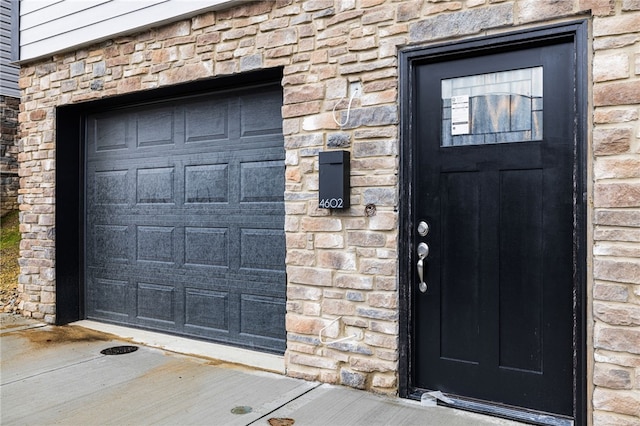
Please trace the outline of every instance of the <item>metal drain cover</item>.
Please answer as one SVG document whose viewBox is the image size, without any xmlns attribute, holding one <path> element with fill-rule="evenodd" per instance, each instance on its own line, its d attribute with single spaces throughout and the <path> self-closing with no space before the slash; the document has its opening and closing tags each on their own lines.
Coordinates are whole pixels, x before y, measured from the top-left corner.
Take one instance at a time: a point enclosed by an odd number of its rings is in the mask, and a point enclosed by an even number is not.
<svg viewBox="0 0 640 426">
<path fill-rule="evenodd" d="M 130 346 L 124 345 L 126 346 L 117 346 L 108 348 L 101 351 L 100 353 L 104 355 L 119 355 L 126 354 L 134 352 L 138 350 L 138 346 Z"/>
<path fill-rule="evenodd" d="M 252 412 L 252 407 L 246 406 L 237 406 L 231 409 L 231 413 L 236 414 L 247 414 L 251 412 Z"/>
</svg>

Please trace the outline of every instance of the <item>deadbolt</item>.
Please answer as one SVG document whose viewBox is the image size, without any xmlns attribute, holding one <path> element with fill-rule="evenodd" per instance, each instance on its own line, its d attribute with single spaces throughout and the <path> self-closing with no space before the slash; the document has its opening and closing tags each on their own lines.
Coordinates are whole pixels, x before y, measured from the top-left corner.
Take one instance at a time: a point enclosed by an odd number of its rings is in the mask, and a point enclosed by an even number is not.
<svg viewBox="0 0 640 426">
<path fill-rule="evenodd" d="M 417 253 L 419 258 L 422 259 L 426 258 L 429 254 L 429 248 L 427 244 L 423 242 L 422 242 L 418 245 L 417 249 Z"/>
<path fill-rule="evenodd" d="M 418 224 L 417 230 L 419 235 L 424 237 L 425 236 L 428 234 L 429 230 L 429 226 L 426 222 L 422 221 Z"/>
</svg>

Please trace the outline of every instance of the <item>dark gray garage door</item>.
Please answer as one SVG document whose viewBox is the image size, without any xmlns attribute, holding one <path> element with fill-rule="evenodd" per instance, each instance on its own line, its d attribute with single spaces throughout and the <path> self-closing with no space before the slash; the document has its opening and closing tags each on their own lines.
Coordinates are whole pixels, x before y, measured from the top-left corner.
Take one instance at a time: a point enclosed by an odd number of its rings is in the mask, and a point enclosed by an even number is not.
<svg viewBox="0 0 640 426">
<path fill-rule="evenodd" d="M 281 87 L 273 85 L 186 98 L 92 115 L 87 122 L 86 215 L 86 314 L 88 318 L 206 339 L 239 346 L 280 353 L 285 349 L 285 313 L 284 150 L 280 111 L 282 103 Z"/>
</svg>

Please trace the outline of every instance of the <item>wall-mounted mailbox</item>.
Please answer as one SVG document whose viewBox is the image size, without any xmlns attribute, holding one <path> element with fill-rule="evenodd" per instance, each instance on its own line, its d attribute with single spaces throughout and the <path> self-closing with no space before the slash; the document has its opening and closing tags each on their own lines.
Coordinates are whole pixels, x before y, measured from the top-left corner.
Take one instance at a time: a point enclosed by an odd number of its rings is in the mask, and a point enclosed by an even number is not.
<svg viewBox="0 0 640 426">
<path fill-rule="evenodd" d="M 342 209 L 350 207 L 350 155 L 348 151 L 327 151 L 329 152 L 319 152 L 319 208 Z"/>
</svg>

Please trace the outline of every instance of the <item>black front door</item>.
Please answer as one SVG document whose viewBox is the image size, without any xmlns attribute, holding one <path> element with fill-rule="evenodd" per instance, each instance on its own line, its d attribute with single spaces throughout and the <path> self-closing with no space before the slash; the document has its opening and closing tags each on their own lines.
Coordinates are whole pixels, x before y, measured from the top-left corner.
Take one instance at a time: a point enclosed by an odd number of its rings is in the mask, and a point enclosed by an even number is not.
<svg viewBox="0 0 640 426">
<path fill-rule="evenodd" d="M 410 228 L 410 297 L 412 301 L 410 333 L 411 391 L 439 390 L 450 395 L 567 416 L 573 416 L 574 308 L 574 175 L 576 130 L 575 47 L 572 42 L 555 41 L 547 45 L 417 62 L 412 75 L 412 181 Z"/>
</svg>

